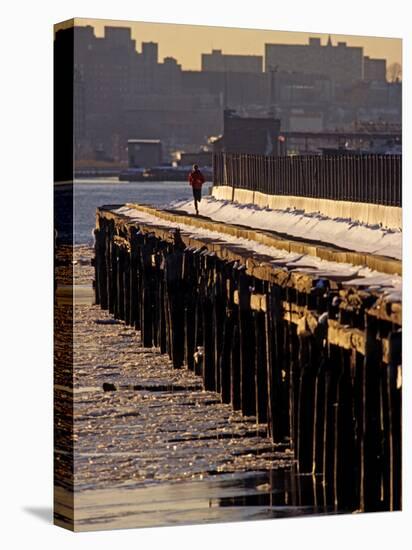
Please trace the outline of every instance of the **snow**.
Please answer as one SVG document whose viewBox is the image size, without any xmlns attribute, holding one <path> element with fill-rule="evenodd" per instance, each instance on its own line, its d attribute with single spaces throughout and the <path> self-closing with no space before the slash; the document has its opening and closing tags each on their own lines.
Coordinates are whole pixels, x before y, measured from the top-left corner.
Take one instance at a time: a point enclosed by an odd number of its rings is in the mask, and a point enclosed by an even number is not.
<svg viewBox="0 0 412 550">
<path fill-rule="evenodd" d="M 267 208 L 262 208 L 252 204 L 244 204 L 223 200 L 218 200 L 211 196 L 205 196 L 200 204 L 200 214 L 215 220 L 288 235 L 335 246 L 344 249 L 364 253 L 381 255 L 400 260 L 402 256 L 402 230 L 386 229 L 379 226 L 367 226 L 351 219 L 329 218 L 317 212 L 308 212 L 296 209 L 274 210 Z M 173 201 L 168 207 L 174 209 L 194 214 L 193 201 L 189 200 Z"/>
<path fill-rule="evenodd" d="M 285 268 L 289 271 L 298 271 L 304 273 L 313 274 L 321 278 L 338 279 L 345 285 L 362 287 L 381 291 L 391 302 L 400 302 L 402 293 L 402 278 L 397 275 L 391 275 L 378 272 L 366 267 L 356 266 L 346 263 L 334 262 L 323 260 L 317 257 L 306 254 L 299 254 L 279 249 L 250 240 L 200 228 L 187 224 L 165 221 L 159 217 L 126 205 L 112 211 L 127 217 L 132 221 L 162 226 L 166 224 L 171 230 L 177 228 L 195 238 L 206 238 L 216 241 L 227 243 L 228 245 L 240 247 L 249 251 L 251 255 L 256 254 L 266 256 L 265 260 L 277 267 Z M 202 213 L 206 210 L 203 205 Z M 177 208 L 175 202 L 172 207 Z"/>
</svg>

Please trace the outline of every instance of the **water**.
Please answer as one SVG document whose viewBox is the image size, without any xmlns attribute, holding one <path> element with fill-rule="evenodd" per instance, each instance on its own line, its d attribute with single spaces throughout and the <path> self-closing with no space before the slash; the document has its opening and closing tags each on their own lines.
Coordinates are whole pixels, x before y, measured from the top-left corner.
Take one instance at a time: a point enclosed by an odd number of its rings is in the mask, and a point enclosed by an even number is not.
<svg viewBox="0 0 412 550">
<path fill-rule="evenodd" d="M 96 208 L 106 204 L 122 204 L 126 202 L 134 202 L 150 204 L 157 206 L 162 206 L 178 199 L 188 199 L 192 197 L 191 188 L 187 182 L 120 182 L 115 178 L 92 178 L 76 180 L 74 188 L 74 212 L 75 244 L 93 244 L 93 232 Z M 209 185 L 205 184 L 203 188 L 203 194 L 207 193 Z"/>
<path fill-rule="evenodd" d="M 311 476 L 299 476 L 295 471 L 287 469 L 278 469 L 265 472 L 248 472 L 232 474 L 225 474 L 201 481 L 188 481 L 170 482 L 157 485 L 152 484 L 142 487 L 125 484 L 122 488 L 89 490 L 79 492 L 74 495 L 76 531 L 87 531 L 186 524 L 226 522 L 293 517 L 341 513 L 322 503 L 322 486 L 321 481 Z M 59 487 L 56 491 L 57 502 L 69 505 L 71 497 L 65 490 Z M 64 518 L 56 514 L 57 521 L 62 525 L 67 525 Z"/>
<path fill-rule="evenodd" d="M 56 313 L 58 322 L 71 324 L 74 314 L 73 352 L 65 357 L 65 343 L 58 337 L 55 344 L 58 367 L 55 378 L 56 412 L 56 475 L 60 481 L 55 488 L 55 519 L 61 525 L 66 525 L 74 499 L 76 531 L 227 521 L 236 521 L 333 513 L 337 511 L 326 499 L 321 477 L 298 475 L 292 453 L 283 445 L 273 445 L 267 436 L 266 425 L 257 424 L 254 417 L 244 417 L 227 404 L 222 404 L 217 393 L 202 390 L 200 378 L 186 369 L 174 369 L 168 356 L 155 349 L 142 347 L 139 332 L 87 301 L 85 293 L 94 271 L 86 260 L 91 258 L 92 250 L 86 246 L 75 247 L 75 262 L 72 273 L 61 271 Z M 74 423 L 74 497 L 69 492 L 71 481 L 65 482 L 71 443 L 67 438 L 67 409 L 72 411 Z M 74 278 L 75 310 L 65 298 L 71 273 Z"/>
<path fill-rule="evenodd" d="M 57 274 L 57 298 L 56 321 L 62 326 L 67 322 L 73 348 L 69 349 L 58 333 L 56 342 L 57 364 L 55 380 L 56 410 L 56 475 L 62 480 L 55 487 L 55 519 L 61 525 L 66 525 L 73 502 L 64 474 L 70 466 L 71 446 L 66 425 L 68 410 L 74 415 L 74 480 L 75 530 L 86 530 L 258 519 L 332 513 L 337 511 L 326 498 L 324 485 L 318 477 L 298 475 L 293 455 L 283 446 L 274 446 L 266 435 L 266 426 L 257 424 L 254 417 L 245 418 L 220 401 L 216 393 L 202 391 L 199 378 L 186 369 L 174 370 L 168 357 L 157 350 L 143 348 L 137 331 L 116 320 L 93 304 L 91 257 L 96 208 L 104 204 L 139 202 L 161 206 L 173 200 L 191 198 L 191 188 L 184 182 L 117 183 L 115 179 L 78 180 L 74 187 L 75 246 L 73 264 L 62 261 Z M 63 207 L 64 223 L 59 235 L 62 243 L 69 236 L 73 213 Z M 56 216 L 62 213 L 62 206 L 70 204 L 70 186 L 61 186 Z M 72 292 L 75 299 L 74 311 L 69 303 Z M 58 249 L 64 261 L 65 246 Z M 74 334 L 70 331 L 74 315 Z"/>
</svg>

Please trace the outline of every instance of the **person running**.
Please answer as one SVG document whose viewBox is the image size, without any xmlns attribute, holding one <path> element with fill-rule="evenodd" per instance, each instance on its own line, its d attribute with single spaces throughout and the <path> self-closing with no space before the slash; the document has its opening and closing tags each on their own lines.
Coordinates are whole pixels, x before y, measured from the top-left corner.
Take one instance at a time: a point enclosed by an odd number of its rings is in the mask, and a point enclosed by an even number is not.
<svg viewBox="0 0 412 550">
<path fill-rule="evenodd" d="M 200 171 L 197 164 L 194 164 L 192 172 L 189 175 L 188 181 L 192 187 L 194 202 L 196 214 L 197 215 L 199 214 L 198 205 L 201 201 L 201 192 L 202 186 L 205 181 L 205 179 L 203 175 Z"/>
</svg>

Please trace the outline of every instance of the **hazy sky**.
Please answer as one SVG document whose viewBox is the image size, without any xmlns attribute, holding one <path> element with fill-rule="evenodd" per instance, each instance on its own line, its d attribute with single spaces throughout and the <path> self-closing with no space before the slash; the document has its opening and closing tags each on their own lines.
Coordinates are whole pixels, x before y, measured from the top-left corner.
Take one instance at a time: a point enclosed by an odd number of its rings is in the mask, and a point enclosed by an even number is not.
<svg viewBox="0 0 412 550">
<path fill-rule="evenodd" d="M 176 58 L 184 69 L 201 70 L 201 53 L 207 53 L 214 49 L 220 49 L 227 54 L 249 54 L 264 55 L 264 46 L 265 42 L 292 44 L 307 44 L 309 36 L 320 37 L 322 44 L 326 44 L 328 34 L 322 34 L 249 29 L 235 29 L 223 27 L 180 25 L 165 23 L 149 23 L 75 18 L 76 26 L 88 24 L 94 26 L 96 36 L 103 36 L 104 25 L 131 27 L 132 31 L 132 38 L 136 40 L 137 51 L 141 51 L 141 41 L 151 41 L 159 43 L 159 61 L 168 56 Z M 382 38 L 365 36 L 337 35 L 331 34 L 332 42 L 335 46 L 337 41 L 345 41 L 350 46 L 360 46 L 364 48 L 364 55 L 380 58 L 386 58 L 388 65 L 394 62 L 402 63 L 402 41 L 398 38 Z"/>
</svg>

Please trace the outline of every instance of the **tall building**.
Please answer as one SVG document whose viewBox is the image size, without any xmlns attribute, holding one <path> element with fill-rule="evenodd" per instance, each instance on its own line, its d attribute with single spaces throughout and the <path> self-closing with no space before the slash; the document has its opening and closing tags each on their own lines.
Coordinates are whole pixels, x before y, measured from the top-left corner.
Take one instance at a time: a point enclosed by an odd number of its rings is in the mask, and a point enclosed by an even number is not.
<svg viewBox="0 0 412 550">
<path fill-rule="evenodd" d="M 363 48 L 347 46 L 346 42 L 339 42 L 334 46 L 330 38 L 326 45 L 322 45 L 320 38 L 309 37 L 309 44 L 303 45 L 275 44 L 265 44 L 265 72 L 278 71 L 300 72 L 307 74 L 323 74 L 335 81 L 342 81 L 349 82 L 363 79 Z"/>
<path fill-rule="evenodd" d="M 386 59 L 375 59 L 365 56 L 364 59 L 364 80 L 369 81 L 386 81 Z"/>
<path fill-rule="evenodd" d="M 210 54 L 206 53 L 201 55 L 201 70 L 204 71 L 227 72 L 237 72 L 260 73 L 262 72 L 263 60 L 262 56 L 252 55 L 242 55 L 222 54 L 222 50 L 218 50 L 214 49 Z"/>
<path fill-rule="evenodd" d="M 157 67 L 156 76 L 156 88 L 159 90 L 163 89 L 163 90 L 169 92 L 167 93 L 180 91 L 182 86 L 181 82 L 182 72 L 181 65 L 178 64 L 176 59 L 172 57 L 164 57 L 163 63 L 159 63 Z"/>
<path fill-rule="evenodd" d="M 141 52 L 143 63 L 146 65 L 154 65 L 158 63 L 158 44 L 153 42 L 142 42 L 142 54 Z"/>
<path fill-rule="evenodd" d="M 119 155 L 118 137 L 121 132 L 118 122 L 123 109 L 125 100 L 132 90 L 134 66 L 137 54 L 135 41 L 131 37 L 131 29 L 127 27 L 117 27 L 105 26 L 103 37 L 97 37 L 92 26 L 80 27 L 74 27 L 74 69 L 77 76 L 76 86 L 81 94 L 84 106 L 84 139 L 85 149 L 89 150 L 89 157 L 113 159 Z"/>
</svg>

